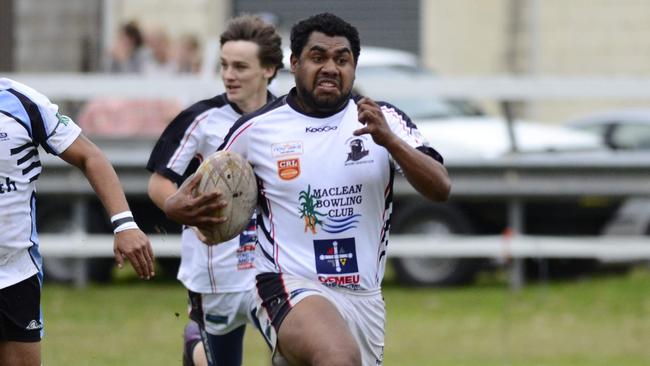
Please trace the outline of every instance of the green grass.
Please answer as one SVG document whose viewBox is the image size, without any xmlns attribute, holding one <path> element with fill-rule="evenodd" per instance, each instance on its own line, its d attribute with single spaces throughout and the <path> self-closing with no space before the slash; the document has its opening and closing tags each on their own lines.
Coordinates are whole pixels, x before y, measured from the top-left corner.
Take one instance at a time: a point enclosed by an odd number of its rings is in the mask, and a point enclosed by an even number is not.
<svg viewBox="0 0 650 366">
<path fill-rule="evenodd" d="M 476 286 L 447 289 L 420 289 L 399 287 L 389 281 L 384 288 L 388 318 L 385 355 L 385 365 L 449 365 L 453 366 L 526 365 L 612 365 L 650 365 L 650 271 L 641 268 L 625 274 L 591 277 L 571 281 L 529 285 L 520 292 L 511 292 L 504 281 L 495 276 L 484 277 Z M 43 302 L 46 320 L 46 337 L 43 343 L 43 362 L 45 366 L 56 365 L 181 365 L 181 336 L 186 317 L 185 291 L 178 283 L 159 281 L 146 283 L 124 278 L 119 284 L 107 286 L 93 286 L 83 289 L 45 283 Z M 249 326 L 246 338 L 245 365 L 268 365 L 268 353 L 259 335 Z"/>
</svg>

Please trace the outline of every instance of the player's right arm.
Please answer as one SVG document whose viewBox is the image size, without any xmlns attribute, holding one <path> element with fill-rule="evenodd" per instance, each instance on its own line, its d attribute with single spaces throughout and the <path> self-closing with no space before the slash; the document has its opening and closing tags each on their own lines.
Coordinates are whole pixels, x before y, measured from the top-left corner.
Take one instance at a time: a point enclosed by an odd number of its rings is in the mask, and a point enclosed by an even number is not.
<svg viewBox="0 0 650 366">
<path fill-rule="evenodd" d="M 81 170 L 93 188 L 108 213 L 112 217 L 120 213 L 129 212 L 129 207 L 115 170 L 101 150 L 83 135 L 79 135 L 77 139 L 64 151 L 59 155 L 63 160 Z M 141 278 L 149 278 L 154 275 L 154 255 L 149 240 L 143 232 L 135 226 L 115 233 L 114 240 L 114 251 L 116 260 L 119 266 L 123 265 L 124 258 L 128 258 L 131 264 Z"/>
<path fill-rule="evenodd" d="M 223 115 L 216 110 L 210 108 L 220 105 L 219 100 L 208 103 L 200 102 L 179 114 L 167 127 L 154 147 L 146 168 L 153 173 L 149 180 L 148 191 L 149 197 L 166 215 L 170 219 L 178 223 L 188 226 L 203 227 L 223 222 L 224 218 L 217 218 L 213 216 L 214 211 L 224 206 L 218 193 L 196 195 L 195 191 L 200 181 L 201 177 L 194 174 L 188 176 L 191 163 L 198 157 L 204 157 L 215 151 L 207 143 L 207 139 L 219 139 L 221 134 L 225 134 L 229 125 L 222 120 Z"/>
<path fill-rule="evenodd" d="M 170 219 L 183 225 L 201 227 L 221 223 L 226 219 L 219 217 L 215 217 L 211 214 L 216 210 L 226 205 L 219 199 L 221 195 L 215 192 L 207 194 L 202 194 L 194 197 L 193 192 L 201 180 L 201 176 L 197 174 L 191 176 L 177 189 L 176 184 L 167 178 L 157 173 L 153 173 L 149 180 L 148 189 L 148 194 L 151 199 L 166 215 Z"/>
</svg>

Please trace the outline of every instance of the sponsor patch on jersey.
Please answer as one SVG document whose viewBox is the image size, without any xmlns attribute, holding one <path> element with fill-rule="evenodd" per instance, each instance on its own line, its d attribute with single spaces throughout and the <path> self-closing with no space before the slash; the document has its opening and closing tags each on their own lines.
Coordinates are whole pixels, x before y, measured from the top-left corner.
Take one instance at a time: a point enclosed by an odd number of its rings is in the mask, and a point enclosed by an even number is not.
<svg viewBox="0 0 650 366">
<path fill-rule="evenodd" d="M 205 316 L 206 321 L 216 324 L 227 324 L 228 322 L 228 317 L 227 315 L 207 314 Z"/>
<path fill-rule="evenodd" d="M 345 162 L 345 166 L 350 165 L 371 163 L 375 160 L 369 159 L 369 151 L 365 145 L 367 141 L 365 136 L 354 136 L 347 139 L 345 143 L 347 147 L 347 157 Z"/>
<path fill-rule="evenodd" d="M 363 197 L 362 193 L 363 187 L 362 183 L 353 185 L 339 186 L 311 189 L 311 185 L 308 185 L 307 190 L 300 191 L 299 196 L 300 205 L 299 210 L 300 218 L 304 220 L 305 224 L 304 233 L 310 231 L 315 235 L 318 231 L 318 227 L 331 234 L 338 234 L 345 231 L 355 229 L 361 220 L 362 216 L 358 211 L 363 202 Z"/>
<path fill-rule="evenodd" d="M 255 244 L 257 240 L 256 225 L 256 219 L 254 216 L 244 231 L 239 235 L 239 247 L 237 250 L 237 257 L 238 261 L 237 268 L 239 270 L 245 270 L 254 268 L 255 250 Z"/>
<path fill-rule="evenodd" d="M 272 144 L 272 157 L 278 157 L 288 155 L 303 155 L 303 143 L 300 141 L 292 141 L 288 142 L 276 143 Z"/>
<path fill-rule="evenodd" d="M 315 259 L 317 275 L 320 283 L 326 286 L 333 287 L 346 288 L 352 290 L 356 290 L 360 288 L 360 276 L 358 268 L 355 242 L 354 238 L 342 238 L 340 239 L 314 240 Z"/>
<path fill-rule="evenodd" d="M 0 194 L 8 193 L 17 191 L 16 181 L 14 181 L 9 178 L 8 177 L 4 178 L 4 182 L 2 182 L 2 178 L 0 176 Z"/>
<path fill-rule="evenodd" d="M 68 116 L 64 115 L 61 114 L 57 112 L 56 117 L 57 117 L 59 122 L 65 126 L 69 126 L 68 125 L 71 120 Z"/>
<path fill-rule="evenodd" d="M 294 179 L 300 175 L 300 162 L 299 158 L 291 158 L 289 159 L 277 160 L 278 173 L 279 177 L 284 180 L 290 180 Z"/>
<path fill-rule="evenodd" d="M 9 140 L 8 133 L 4 132 L 0 132 L 0 141 L 7 141 Z"/>
<path fill-rule="evenodd" d="M 358 269 L 355 242 L 355 238 L 342 238 L 338 239 L 314 240 L 314 246 L 316 270 L 319 275 L 325 275 L 334 274 L 336 275 L 358 273 Z"/>
<path fill-rule="evenodd" d="M 330 126 L 328 125 L 326 126 L 313 127 L 309 126 L 305 127 L 305 133 L 316 133 L 327 132 L 336 131 L 338 128 L 338 126 Z"/>
<path fill-rule="evenodd" d="M 306 191 L 300 191 L 299 196 L 300 207 L 299 208 L 300 218 L 304 220 L 305 224 L 304 231 L 306 234 L 308 230 L 315 234 L 318 232 L 316 227 L 322 225 L 322 222 L 320 218 L 327 215 L 322 213 L 316 210 L 316 206 L 318 202 L 318 198 L 312 193 L 310 184 L 308 186 Z"/>
</svg>

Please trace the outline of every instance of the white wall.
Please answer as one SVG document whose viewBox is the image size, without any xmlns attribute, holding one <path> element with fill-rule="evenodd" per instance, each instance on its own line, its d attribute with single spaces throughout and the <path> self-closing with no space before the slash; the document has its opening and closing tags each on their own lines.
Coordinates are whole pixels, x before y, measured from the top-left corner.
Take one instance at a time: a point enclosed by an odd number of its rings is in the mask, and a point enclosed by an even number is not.
<svg viewBox="0 0 650 366">
<path fill-rule="evenodd" d="M 510 42 L 516 42 L 515 55 L 519 64 L 534 65 L 537 73 L 543 75 L 606 76 L 650 76 L 650 1 L 642 0 L 421 0 L 422 56 L 424 64 L 444 75 L 489 75 L 509 72 L 507 61 Z M 629 106 L 650 106 L 650 100 L 633 100 L 616 102 L 595 100 L 565 102 L 539 102 L 530 109 L 532 118 L 548 121 L 559 121 L 595 110 Z M 536 2 L 538 35 L 535 41 L 524 22 L 521 34 L 509 35 L 510 7 L 516 1 L 525 8 Z M 532 44 L 538 44 L 533 53 L 528 47 Z M 535 61 L 530 58 L 531 54 L 536 56 Z"/>
</svg>

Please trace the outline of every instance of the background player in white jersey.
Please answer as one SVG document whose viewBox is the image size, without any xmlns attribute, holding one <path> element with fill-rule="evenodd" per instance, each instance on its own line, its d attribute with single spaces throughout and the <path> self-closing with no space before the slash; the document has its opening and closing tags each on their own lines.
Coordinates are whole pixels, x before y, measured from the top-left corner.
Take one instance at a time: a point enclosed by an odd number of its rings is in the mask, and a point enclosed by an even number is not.
<svg viewBox="0 0 650 366">
<path fill-rule="evenodd" d="M 392 207 L 392 190 L 394 170 L 401 171 L 418 192 L 434 201 L 446 200 L 450 191 L 450 181 L 440 155 L 423 140 L 417 128 L 403 112 L 389 104 L 351 95 L 360 48 L 357 29 L 334 15 L 325 13 L 311 17 L 294 25 L 291 32 L 291 70 L 294 74 L 296 86 L 290 93 L 268 104 L 253 115 L 245 116 L 234 125 L 221 148 L 240 153 L 252 163 L 260 185 L 260 211 L 256 257 L 258 301 L 258 316 L 268 340 L 275 346 L 274 363 L 288 362 L 293 365 L 382 365 L 383 358 L 385 310 L 381 293 Z"/>
<path fill-rule="evenodd" d="M 37 366 L 41 364 L 40 345 L 43 329 L 43 320 L 40 308 L 40 297 L 42 282 L 42 261 L 38 249 L 39 245 L 35 219 L 36 200 L 35 195 L 35 183 L 41 172 L 41 165 L 37 148 L 41 146 L 46 152 L 56 155 L 80 169 L 89 181 L 111 218 L 114 228 L 114 254 L 120 268 L 127 257 L 140 277 L 148 279 L 154 275 L 153 254 L 148 238 L 140 231 L 134 221 L 115 171 L 102 152 L 81 133 L 81 129 L 68 117 L 60 114 L 57 106 L 35 90 L 10 79 L 0 78 L 0 192 L 0 220 L 3 224 L 0 234 L 0 365 L 25 366 Z"/>
<path fill-rule="evenodd" d="M 218 194 L 212 194 L 192 198 L 190 192 L 198 184 L 200 176 L 195 176 L 181 185 L 195 170 L 203 158 L 216 151 L 229 129 L 242 114 L 253 112 L 274 98 L 266 89 L 282 65 L 281 39 L 274 27 L 253 16 L 243 16 L 231 20 L 220 38 L 221 50 L 221 76 L 226 92 L 211 99 L 196 103 L 174 119 L 163 133 L 153 151 L 147 167 L 153 172 L 149 185 L 149 196 L 173 220 L 185 225 L 182 236 L 181 266 L 177 277 L 188 290 L 191 306 L 190 318 L 199 324 L 206 354 L 211 365 L 240 365 L 242 361 L 242 343 L 247 319 L 252 319 L 251 311 L 254 307 L 254 251 L 256 236 L 254 220 L 239 237 L 216 246 L 208 246 L 197 237 L 197 231 L 187 227 L 206 225 L 217 221 L 208 214 L 221 204 Z M 185 333 L 184 362 L 191 365 L 191 353 L 200 358 L 200 343 L 195 348 L 191 330 L 195 325 L 190 323 Z"/>
</svg>

